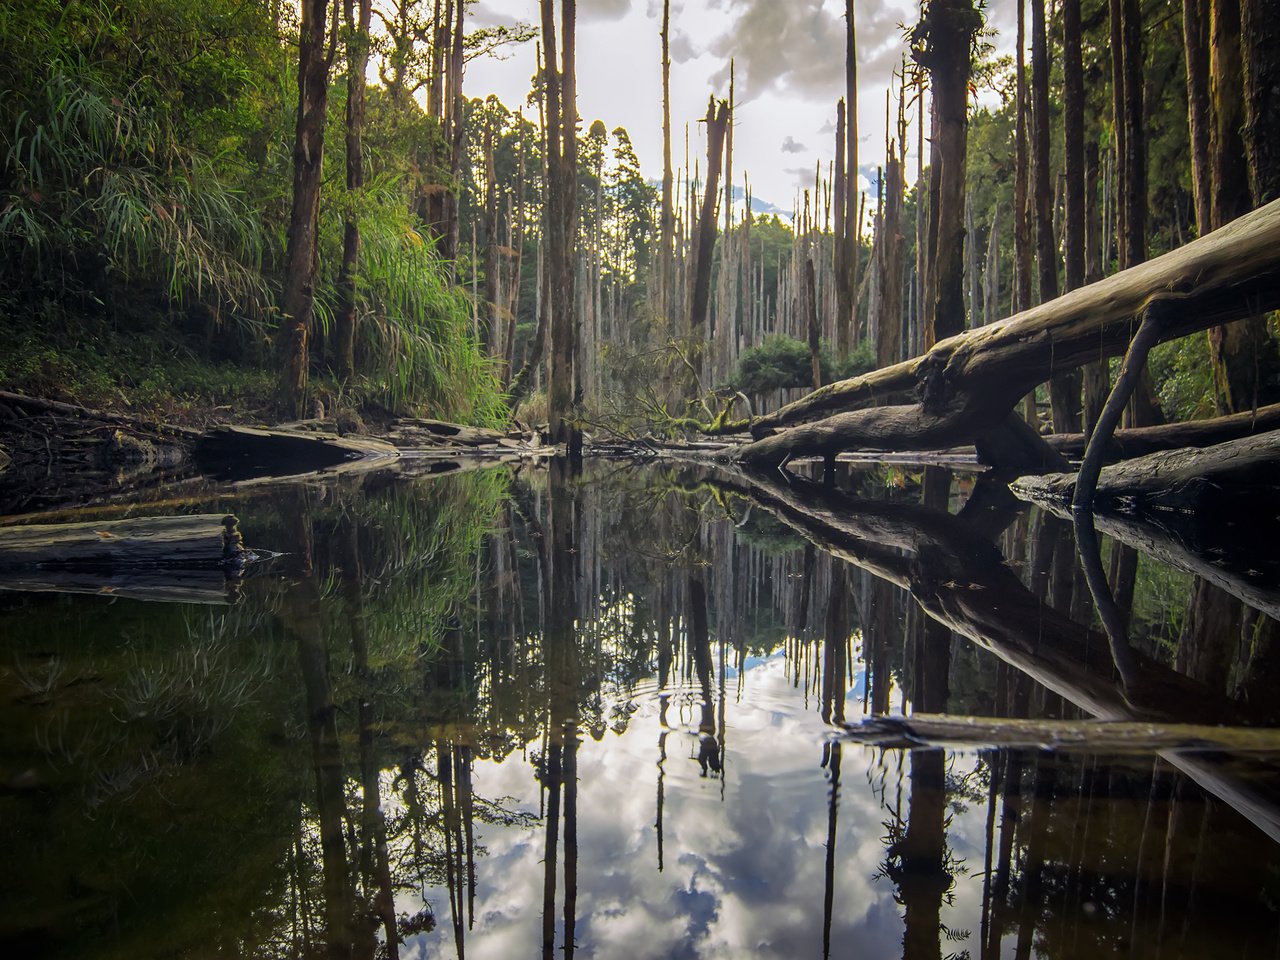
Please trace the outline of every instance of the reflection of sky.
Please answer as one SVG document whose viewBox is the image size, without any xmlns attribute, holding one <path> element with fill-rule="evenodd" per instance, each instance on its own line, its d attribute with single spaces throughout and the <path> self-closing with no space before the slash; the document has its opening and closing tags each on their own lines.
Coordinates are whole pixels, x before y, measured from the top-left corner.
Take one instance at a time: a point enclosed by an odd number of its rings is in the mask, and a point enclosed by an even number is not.
<svg viewBox="0 0 1280 960">
<path fill-rule="evenodd" d="M 645 695 L 625 733 L 582 742 L 579 753 L 578 949 L 583 957 L 821 957 L 825 851 L 829 789 L 821 760 L 828 729 L 786 672 L 782 657 L 749 660 L 740 696 L 737 683 L 728 686 L 725 782 L 701 777 L 697 761 L 697 698 L 673 696 L 667 717 L 672 729 L 666 741 L 663 872 L 657 868 L 656 806 L 660 726 L 657 695 Z M 902 913 L 889 880 L 874 877 L 885 855 L 883 839 L 894 807 L 907 814 L 909 765 L 896 754 L 845 745 L 842 769 L 831 955 L 894 956 L 901 951 Z M 478 860 L 476 919 L 465 944 L 468 956 L 482 959 L 533 956 L 540 946 L 545 825 L 528 828 L 477 824 L 477 842 L 487 853 Z M 539 791 L 531 764 L 515 754 L 501 762 L 477 762 L 474 787 L 484 797 L 511 797 L 521 811 L 539 811 Z M 406 945 L 404 957 L 454 956 L 448 892 L 442 888 L 430 891 L 438 928 Z M 977 806 L 954 818 L 950 831 L 952 847 L 974 875 L 981 870 L 984 810 Z M 958 882 L 953 906 L 943 908 L 942 922 L 950 929 L 971 930 L 970 940 L 950 948 L 976 947 L 982 882 Z M 557 950 L 563 945 L 563 848 L 557 866 Z M 956 758 L 957 773 L 972 766 L 971 758 Z M 410 913 L 417 905 L 401 902 L 399 910 Z"/>
</svg>

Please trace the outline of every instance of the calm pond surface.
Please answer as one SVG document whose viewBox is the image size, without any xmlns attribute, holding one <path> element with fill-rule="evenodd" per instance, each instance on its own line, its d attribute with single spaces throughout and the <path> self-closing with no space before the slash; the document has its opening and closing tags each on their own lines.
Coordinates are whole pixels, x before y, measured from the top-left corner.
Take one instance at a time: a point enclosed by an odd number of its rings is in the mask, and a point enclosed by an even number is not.
<svg viewBox="0 0 1280 960">
<path fill-rule="evenodd" d="M 545 470 L 480 470 L 414 478 L 399 472 L 222 487 L 184 487 L 127 515 L 235 512 L 250 546 L 277 553 L 230 591 L 217 578 L 186 584 L 166 602 L 111 595 L 0 591 L 0 952 L 7 957 L 844 957 L 1272 957 L 1280 955 L 1280 800 L 1276 624 L 1210 584 L 1105 541 L 1104 550 L 1129 620 L 1142 683 L 1121 685 L 1079 568 L 1069 525 L 1007 501 L 981 510 L 973 474 L 934 475 L 924 498 L 920 472 L 897 465 L 843 470 L 835 486 L 598 463 L 576 478 Z M 936 714 L 1034 720 L 1063 736 L 1007 739 L 1005 724 L 936 739 L 886 722 L 869 735 L 867 717 Z M 1234 750 L 1209 749 L 1184 730 L 1170 741 L 1165 723 L 1231 723 Z M 1088 718 L 1150 721 L 1094 748 Z M 1249 561 L 1250 590 L 1274 597 L 1274 572 Z M 1084 742 L 1047 749 L 1082 729 Z"/>
</svg>

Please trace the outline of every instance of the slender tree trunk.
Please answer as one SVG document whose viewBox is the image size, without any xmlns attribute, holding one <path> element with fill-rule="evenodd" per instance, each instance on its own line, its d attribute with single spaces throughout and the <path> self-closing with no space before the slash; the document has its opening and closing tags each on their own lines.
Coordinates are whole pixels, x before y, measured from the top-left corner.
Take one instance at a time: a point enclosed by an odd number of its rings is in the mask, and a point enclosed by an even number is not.
<svg viewBox="0 0 1280 960">
<path fill-rule="evenodd" d="M 879 252 L 879 282 L 880 294 L 877 305 L 876 340 L 877 366 L 887 367 L 901 360 L 902 345 L 902 293 L 904 238 L 901 232 L 901 215 L 903 203 L 903 186 L 902 163 L 896 156 L 890 143 L 885 169 L 883 214 L 879 222 L 878 244 Z"/>
<path fill-rule="evenodd" d="M 693 254 L 693 281 L 690 294 L 689 323 L 691 362 L 694 368 L 694 383 L 690 392 L 690 398 L 701 387 L 710 291 L 710 277 L 716 232 L 719 177 L 722 164 L 725 133 L 730 121 L 728 103 L 721 100 L 718 109 L 713 97 L 709 102 L 706 120 L 707 128 L 707 179 L 704 186 Z"/>
<path fill-rule="evenodd" d="M 1280 197 L 1280 146 L 1276 140 L 1280 124 L 1280 11 L 1273 0 L 1241 0 L 1245 120 L 1243 132 L 1254 208 Z"/>
<path fill-rule="evenodd" d="M 1015 175 L 1014 192 L 1014 278 L 1015 284 L 1014 313 L 1029 309 L 1031 305 L 1031 288 L 1032 282 L 1030 228 L 1028 209 L 1029 182 L 1027 89 L 1025 55 L 1025 0 L 1018 0 L 1016 68 Z"/>
<path fill-rule="evenodd" d="M 345 219 L 343 253 L 339 282 L 339 302 L 335 320 L 336 373 L 341 381 L 348 382 L 354 373 L 354 346 L 357 318 L 356 276 L 358 269 L 360 242 L 359 224 L 355 210 L 358 196 L 364 185 L 363 131 L 365 112 L 365 73 L 367 68 L 372 0 L 359 0 L 358 9 L 354 0 L 345 0 L 345 15 L 348 33 L 347 44 L 346 168 L 346 184 L 350 195 L 348 211 Z"/>
<path fill-rule="evenodd" d="M 1095 283 L 1103 278 L 1103 258 L 1102 227 L 1098 201 L 1099 191 L 1099 150 L 1096 140 L 1086 144 L 1085 161 L 1085 257 L 1086 283 Z M 1084 368 L 1083 420 L 1085 433 L 1091 435 L 1103 408 L 1110 389 L 1108 363 L 1099 359 Z"/>
<path fill-rule="evenodd" d="M 327 110 L 327 85 L 330 59 L 325 43 L 337 30 L 336 23 L 329 29 L 327 0 L 302 0 L 301 9 L 298 75 L 298 104 L 293 155 L 293 198 L 287 238 L 285 274 L 282 303 L 283 319 L 279 339 L 284 367 L 281 393 L 293 417 L 301 416 L 308 379 L 309 355 L 308 345 L 314 310 L 314 283 L 318 237 L 319 206 L 323 167 L 323 141 Z"/>
<path fill-rule="evenodd" d="M 1209 150 L 1212 119 L 1209 85 L 1208 20 L 1208 0 L 1182 0 L 1191 162 L 1191 174 L 1196 217 L 1197 235 L 1202 236 L 1211 229 L 1210 199 L 1211 189 Z"/>
<path fill-rule="evenodd" d="M 849 208 L 857 201 L 848 199 L 846 110 L 844 98 L 837 101 L 835 159 L 833 175 L 834 201 L 833 264 L 836 298 L 836 342 L 838 355 L 845 357 L 851 349 L 853 284 L 849 258 L 857 254 L 849 240 L 850 233 L 846 220 L 850 215 Z"/>
<path fill-rule="evenodd" d="M 842 243 L 844 248 L 844 267 L 849 277 L 849 292 L 848 315 L 840 314 L 838 331 L 847 327 L 845 355 L 858 341 L 858 277 L 860 265 L 861 211 L 858 205 L 860 193 L 858 182 L 858 91 L 856 37 L 856 20 L 853 0 L 846 0 L 846 112 L 844 177 L 846 181 L 844 191 L 846 205 Z"/>
<path fill-rule="evenodd" d="M 671 329 L 670 311 L 674 278 L 673 246 L 674 234 L 673 179 L 671 151 L 670 78 L 669 38 L 670 0 L 663 0 L 662 51 L 663 121 L 663 171 L 658 259 L 659 279 L 659 313 L 667 330 Z"/>
</svg>

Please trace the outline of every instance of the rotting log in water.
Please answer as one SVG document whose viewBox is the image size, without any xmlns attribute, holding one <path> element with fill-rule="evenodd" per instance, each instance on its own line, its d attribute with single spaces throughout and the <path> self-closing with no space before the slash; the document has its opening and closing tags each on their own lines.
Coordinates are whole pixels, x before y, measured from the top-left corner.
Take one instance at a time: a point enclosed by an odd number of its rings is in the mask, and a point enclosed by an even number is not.
<svg viewBox="0 0 1280 960">
<path fill-rule="evenodd" d="M 948 747 L 991 747 L 1021 749 L 1049 749 L 1058 753 L 1077 752 L 1108 754 L 1149 754 L 1157 751 L 1259 753 L 1280 755 L 1280 731 L 1268 728 L 1121 721 L 1020 719 L 913 713 L 906 717 L 893 716 L 873 717 L 845 727 L 842 736 L 855 742 L 889 748 Z"/>
<path fill-rule="evenodd" d="M 941 342 L 919 358 L 822 388 L 749 425 L 757 440 L 738 449 L 733 458 L 747 463 L 778 464 L 793 456 L 830 453 L 842 449 L 893 449 L 948 446 L 974 441 L 1001 423 L 1019 400 L 1036 385 L 1075 367 L 1125 353 L 1139 317 L 1156 302 L 1163 306 L 1158 340 L 1163 342 L 1280 305 L 1280 201 L 1275 201 L 1184 247 L 986 327 L 970 330 Z M 890 407 L 854 409 L 915 392 L 916 402 Z M 806 422 L 827 414 L 822 430 Z"/>
<path fill-rule="evenodd" d="M 370 438 L 311 432 L 219 426 L 200 437 L 195 449 L 195 457 L 201 468 L 217 478 L 230 480 L 271 475 L 279 476 L 303 474 L 355 462 L 378 464 L 396 459 L 400 453 L 391 443 Z"/>
<path fill-rule="evenodd" d="M 236 581 L 253 555 L 245 548 L 235 516 L 214 514 L 146 518 L 66 524 L 40 524 L 0 527 L 0 589 L 45 592 L 97 593 L 143 599 L 207 603 L 225 602 L 234 598 Z"/>
<path fill-rule="evenodd" d="M 1273 547 L 1280 534 L 1280 519 L 1275 506 L 1280 477 L 1280 434 L 1275 433 L 1208 448 L 1150 455 L 1102 470 L 1092 517 L 1097 530 L 1164 563 L 1200 577 L 1269 616 L 1280 620 L 1280 560 Z M 1068 473 L 1022 479 L 1011 485 L 1017 496 L 1071 519 L 1075 477 Z M 1219 447 L 1236 450 L 1236 456 L 1223 456 Z"/>
<path fill-rule="evenodd" d="M 1153 511 L 1174 511 L 1207 517 L 1221 513 L 1238 518 L 1247 515 L 1247 505 L 1256 506 L 1268 516 L 1274 515 L 1280 485 L 1280 429 L 1207 447 L 1156 452 L 1101 469 L 1092 503 L 1097 510 L 1142 513 Z M 1039 503 L 1069 506 L 1076 494 L 1077 478 L 1075 474 L 1059 473 L 1021 478 L 1012 485 L 1019 496 Z M 1231 497 L 1223 496 L 1226 489 L 1231 489 Z"/>
</svg>

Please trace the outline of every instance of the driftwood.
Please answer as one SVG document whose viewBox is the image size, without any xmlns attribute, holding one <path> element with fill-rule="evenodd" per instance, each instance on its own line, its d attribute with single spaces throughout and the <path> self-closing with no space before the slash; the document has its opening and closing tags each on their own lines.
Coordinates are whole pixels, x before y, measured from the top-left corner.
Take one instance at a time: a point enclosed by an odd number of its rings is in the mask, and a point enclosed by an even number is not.
<svg viewBox="0 0 1280 960">
<path fill-rule="evenodd" d="M 1157 338 L 1161 342 L 1280 306 L 1280 201 L 1275 201 L 1184 247 L 996 323 L 942 341 L 924 355 L 899 365 L 824 387 L 750 424 L 757 440 L 738 449 L 733 456 L 743 462 L 775 465 L 799 455 L 826 455 L 846 449 L 936 448 L 975 442 L 1003 422 L 1018 401 L 1038 384 L 1083 364 L 1124 353 L 1136 327 L 1136 318 L 1158 302 L 1163 310 Z M 918 399 L 913 403 L 867 409 L 852 408 L 912 393 Z M 820 425 L 805 422 L 828 414 Z"/>
</svg>

